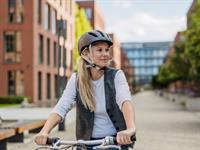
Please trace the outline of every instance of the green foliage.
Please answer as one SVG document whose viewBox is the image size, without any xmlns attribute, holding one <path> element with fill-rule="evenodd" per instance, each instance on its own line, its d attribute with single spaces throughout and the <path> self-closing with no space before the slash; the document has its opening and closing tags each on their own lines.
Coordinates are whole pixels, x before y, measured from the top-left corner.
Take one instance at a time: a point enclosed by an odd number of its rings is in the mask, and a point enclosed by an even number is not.
<svg viewBox="0 0 200 150">
<path fill-rule="evenodd" d="M 170 66 L 166 64 L 166 65 L 161 66 L 160 71 L 159 69 L 159 74 L 157 79 L 159 83 L 160 82 L 162 84 L 166 85 L 166 86 L 170 83 L 177 80 L 177 75 L 171 71 L 170 67 L 168 67 Z"/>
<path fill-rule="evenodd" d="M 76 71 L 78 67 L 78 61 L 80 57 L 78 51 L 78 41 L 81 35 L 86 32 L 92 30 L 92 27 L 85 13 L 84 9 L 79 8 L 77 4 L 76 3 L 76 7 L 75 11 L 76 9 L 75 18 L 75 33 L 76 31 L 75 36 L 76 40 L 75 45 L 75 49 L 73 53 L 73 60 L 74 71 Z"/>
<path fill-rule="evenodd" d="M 189 79 L 189 72 L 191 65 L 185 53 L 185 41 L 181 41 L 174 46 L 174 51 L 173 55 L 169 58 L 170 60 L 169 67 L 171 71 L 175 76 L 176 74 L 176 79 L 178 80 L 185 81 Z"/>
<path fill-rule="evenodd" d="M 151 86 L 154 88 L 161 88 L 165 87 L 165 84 L 161 84 L 158 80 L 158 75 L 154 75 L 156 76 L 153 76 L 151 82 Z"/>
<path fill-rule="evenodd" d="M 19 104 L 23 102 L 21 101 L 23 101 L 25 97 L 21 96 L 3 96 L 1 97 L 0 98 L 0 104 Z"/>
<path fill-rule="evenodd" d="M 188 57 L 191 64 L 190 73 L 190 77 L 194 79 L 198 79 L 200 75 L 200 41 L 200 3 L 198 0 L 198 2 L 193 13 L 190 17 L 190 25 L 187 30 L 186 35 L 187 42 L 186 43 L 186 52 L 185 52 L 187 56 Z"/>
<path fill-rule="evenodd" d="M 167 86 L 170 82 L 173 82 L 177 80 L 186 81 L 190 80 L 195 81 L 196 85 L 200 90 L 200 0 L 197 0 L 197 3 L 194 10 L 192 14 L 189 18 L 189 24 L 188 29 L 187 29 L 184 34 L 185 38 L 186 39 L 181 41 L 174 46 L 174 51 L 173 55 L 169 57 L 169 63 L 162 66 L 160 69 L 158 76 L 154 78 L 153 84 L 163 84 Z"/>
</svg>

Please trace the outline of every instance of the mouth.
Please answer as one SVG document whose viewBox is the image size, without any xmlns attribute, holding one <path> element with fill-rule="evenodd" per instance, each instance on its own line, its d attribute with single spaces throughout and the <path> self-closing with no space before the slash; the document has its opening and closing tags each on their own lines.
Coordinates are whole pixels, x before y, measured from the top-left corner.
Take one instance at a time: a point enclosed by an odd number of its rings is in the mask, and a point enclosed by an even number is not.
<svg viewBox="0 0 200 150">
<path fill-rule="evenodd" d="M 109 61 L 109 59 L 101 59 L 101 61 Z"/>
</svg>

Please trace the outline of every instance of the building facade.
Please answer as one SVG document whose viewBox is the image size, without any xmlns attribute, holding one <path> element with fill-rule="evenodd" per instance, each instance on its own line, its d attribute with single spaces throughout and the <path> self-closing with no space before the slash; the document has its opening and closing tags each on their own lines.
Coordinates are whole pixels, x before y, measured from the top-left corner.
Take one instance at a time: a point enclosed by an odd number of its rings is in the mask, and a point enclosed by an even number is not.
<svg viewBox="0 0 200 150">
<path fill-rule="evenodd" d="M 0 96 L 14 95 L 15 96 L 27 96 L 31 102 L 37 103 L 38 102 L 50 103 L 56 100 L 58 96 L 58 84 L 57 86 L 58 75 L 64 78 L 70 76 L 72 69 L 72 60 L 75 37 L 74 30 L 74 0 L 59 0 L 61 1 L 49 0 L 2 0 L 0 3 L 0 16 L 1 20 L 0 27 L 0 76 Z"/>
<path fill-rule="evenodd" d="M 122 47 L 125 52 L 127 56 L 130 61 L 130 67 L 134 67 L 134 70 L 132 75 L 134 78 L 134 82 L 135 86 L 142 86 L 150 84 L 153 76 L 157 74 L 160 66 L 162 64 L 165 57 L 168 51 L 171 42 L 152 42 L 147 43 L 122 43 Z"/>
<path fill-rule="evenodd" d="M 105 26 L 104 19 L 101 12 L 96 3 L 95 0 L 88 0 L 80 1 L 78 0 L 76 1 L 79 6 L 84 9 L 87 17 L 91 24 L 93 28 L 94 29 L 95 29 L 103 31 L 105 30 Z"/>
<path fill-rule="evenodd" d="M 120 43 L 115 35 L 116 34 L 111 33 L 113 34 L 109 34 L 109 35 L 111 38 L 113 42 L 113 45 L 111 49 L 112 61 L 111 66 L 117 68 L 117 69 L 121 69 L 122 66 L 121 61 L 121 54 L 122 56 L 121 51 Z"/>
</svg>

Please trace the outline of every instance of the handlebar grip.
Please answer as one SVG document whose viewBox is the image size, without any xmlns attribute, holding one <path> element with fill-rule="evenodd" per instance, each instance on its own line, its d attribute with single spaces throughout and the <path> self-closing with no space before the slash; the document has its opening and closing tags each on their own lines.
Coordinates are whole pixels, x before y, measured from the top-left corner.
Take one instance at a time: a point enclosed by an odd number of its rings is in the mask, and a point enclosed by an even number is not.
<svg viewBox="0 0 200 150">
<path fill-rule="evenodd" d="M 48 145 L 52 145 L 58 141 L 60 139 L 58 138 L 47 138 L 47 140 L 46 144 Z"/>
<path fill-rule="evenodd" d="M 131 137 L 131 141 L 134 143 L 136 140 L 136 134 L 133 134 Z M 113 137 L 114 144 L 117 144 L 117 140 L 116 137 Z"/>
<path fill-rule="evenodd" d="M 133 134 L 131 137 L 131 141 L 134 142 L 136 141 L 136 134 Z"/>
</svg>

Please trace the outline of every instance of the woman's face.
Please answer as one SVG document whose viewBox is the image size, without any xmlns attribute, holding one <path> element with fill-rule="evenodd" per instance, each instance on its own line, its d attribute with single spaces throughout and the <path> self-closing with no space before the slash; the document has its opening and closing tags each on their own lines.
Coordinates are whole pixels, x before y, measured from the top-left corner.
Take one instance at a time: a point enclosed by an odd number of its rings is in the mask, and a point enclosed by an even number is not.
<svg viewBox="0 0 200 150">
<path fill-rule="evenodd" d="M 105 67 L 109 66 L 111 57 L 110 54 L 110 50 L 111 52 L 109 45 L 105 42 L 98 42 L 92 45 L 92 47 L 93 59 L 96 65 L 98 65 L 100 67 Z"/>
</svg>

